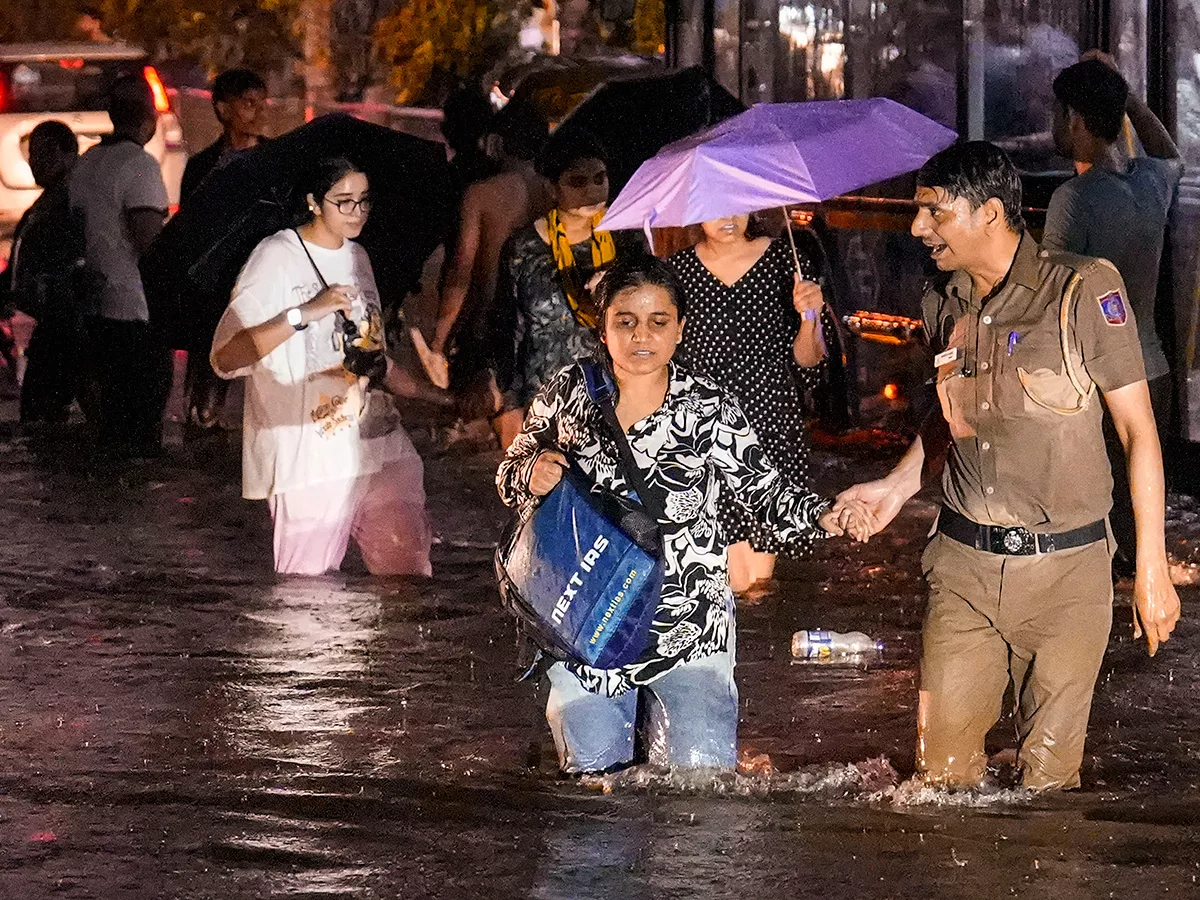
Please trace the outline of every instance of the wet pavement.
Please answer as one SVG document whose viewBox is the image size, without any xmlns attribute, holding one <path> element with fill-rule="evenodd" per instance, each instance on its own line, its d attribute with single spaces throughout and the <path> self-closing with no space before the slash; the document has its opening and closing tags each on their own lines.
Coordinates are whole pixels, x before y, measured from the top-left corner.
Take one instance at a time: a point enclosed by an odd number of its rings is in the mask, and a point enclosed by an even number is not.
<svg viewBox="0 0 1200 900">
<path fill-rule="evenodd" d="M 427 457 L 429 502 L 439 535 L 433 580 L 372 579 L 350 560 L 347 574 L 317 579 L 277 579 L 270 570 L 270 532 L 264 505 L 240 501 L 236 438 L 224 436 L 172 446 L 166 460 L 124 469 L 95 458 L 84 446 L 0 430 L 0 898 L 107 898 L 412 897 L 562 898 L 719 897 L 936 898 L 1200 896 L 1200 697 L 1193 587 L 1184 587 L 1185 620 L 1154 661 L 1132 642 L 1127 612 L 1120 609 L 1094 706 L 1082 791 L 1042 798 L 1004 789 L 952 795 L 911 786 L 921 592 L 917 558 L 934 506 L 912 503 L 895 529 L 864 546 L 825 541 L 816 560 L 785 566 L 776 588 L 739 611 L 743 775 L 684 779 L 646 770 L 584 782 L 559 778 L 531 688 L 512 682 L 513 631 L 492 587 L 491 541 L 506 518 L 491 486 L 495 452 L 439 448 L 427 428 L 413 430 Z M 866 667 L 792 665 L 790 635 L 802 626 L 866 631 L 888 643 L 883 660 Z M 830 490 L 885 470 L 891 455 L 869 448 L 821 454 L 820 481 Z M 1169 530 L 1182 581 L 1200 560 L 1200 506 L 1175 497 Z M 994 730 L 992 750 L 1011 746 L 1011 724 Z"/>
</svg>

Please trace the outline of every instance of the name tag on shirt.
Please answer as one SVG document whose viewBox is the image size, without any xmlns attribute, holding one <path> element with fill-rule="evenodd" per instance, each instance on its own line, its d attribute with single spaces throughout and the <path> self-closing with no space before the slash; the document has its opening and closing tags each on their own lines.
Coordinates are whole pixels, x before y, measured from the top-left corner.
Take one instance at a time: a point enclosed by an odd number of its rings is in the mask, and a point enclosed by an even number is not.
<svg viewBox="0 0 1200 900">
<path fill-rule="evenodd" d="M 934 364 L 935 368 L 939 368 L 944 365 L 952 363 L 958 360 L 961 348 L 955 347 L 937 354 L 934 358 Z"/>
</svg>

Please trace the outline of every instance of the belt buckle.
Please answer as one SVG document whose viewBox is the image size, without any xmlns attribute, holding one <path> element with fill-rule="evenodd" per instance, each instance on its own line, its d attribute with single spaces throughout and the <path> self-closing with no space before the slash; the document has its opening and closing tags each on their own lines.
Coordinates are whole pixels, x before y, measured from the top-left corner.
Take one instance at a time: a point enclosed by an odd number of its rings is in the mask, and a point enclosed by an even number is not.
<svg viewBox="0 0 1200 900">
<path fill-rule="evenodd" d="M 1033 533 L 1022 527 L 1002 528 L 1003 533 L 1000 544 L 1007 555 L 1035 555 L 1037 551 L 1036 537 Z"/>
</svg>

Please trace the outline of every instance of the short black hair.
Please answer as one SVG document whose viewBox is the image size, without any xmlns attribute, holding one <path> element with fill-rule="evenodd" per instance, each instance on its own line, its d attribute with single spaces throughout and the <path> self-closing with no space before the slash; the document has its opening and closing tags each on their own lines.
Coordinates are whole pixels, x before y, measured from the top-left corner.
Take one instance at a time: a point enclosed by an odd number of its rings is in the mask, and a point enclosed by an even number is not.
<svg viewBox="0 0 1200 900">
<path fill-rule="evenodd" d="M 46 148 L 65 154 L 78 155 L 78 140 L 72 129 L 64 122 L 57 120 L 45 120 L 40 123 L 30 132 L 29 139 L 30 156 L 32 156 L 42 148 Z"/>
<path fill-rule="evenodd" d="M 589 133 L 581 131 L 574 131 L 562 138 L 551 138 L 537 162 L 537 172 L 555 184 L 566 171 L 583 161 L 593 159 L 599 160 L 607 165 L 607 153 L 599 139 Z"/>
<path fill-rule="evenodd" d="M 1001 148 L 988 141 L 969 141 L 952 145 L 936 154 L 925 163 L 917 174 L 917 188 L 941 189 L 953 199 L 962 198 L 967 200 L 974 211 L 992 198 L 998 199 L 1003 206 L 1006 222 L 1013 231 L 1020 233 L 1025 229 L 1022 211 L 1022 187 L 1019 175 L 1010 158 Z"/>
<path fill-rule="evenodd" d="M 114 130 L 120 132 L 138 128 L 146 122 L 155 118 L 156 113 L 153 95 L 150 87 L 144 77 L 138 74 L 130 73 L 121 76 L 114 81 L 109 91 L 108 100 L 108 111 Z"/>
<path fill-rule="evenodd" d="M 212 86 L 212 103 L 225 102 L 236 99 L 251 90 L 267 91 L 267 86 L 263 78 L 254 71 L 244 68 L 235 68 L 221 72 L 214 80 Z"/>
<path fill-rule="evenodd" d="M 1112 143 L 1119 137 L 1123 122 L 1128 94 L 1128 86 L 1122 75 L 1098 59 L 1089 59 L 1075 64 L 1061 71 L 1053 82 L 1054 95 L 1063 107 L 1080 115 L 1089 132 L 1104 141 Z"/>
<path fill-rule="evenodd" d="M 307 198 L 310 193 L 319 204 L 335 184 L 347 175 L 363 170 L 349 159 L 342 156 L 322 158 L 304 171 L 297 181 L 293 198 L 293 222 L 297 226 L 311 222 L 314 216 L 307 204 Z"/>
</svg>

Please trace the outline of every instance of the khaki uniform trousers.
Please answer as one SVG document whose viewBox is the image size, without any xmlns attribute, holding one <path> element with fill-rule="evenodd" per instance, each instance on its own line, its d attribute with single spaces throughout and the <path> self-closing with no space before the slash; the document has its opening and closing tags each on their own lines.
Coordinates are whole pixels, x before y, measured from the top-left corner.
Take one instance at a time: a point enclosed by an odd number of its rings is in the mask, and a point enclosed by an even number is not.
<svg viewBox="0 0 1200 900">
<path fill-rule="evenodd" d="M 1034 789 L 1077 788 L 1092 697 L 1112 622 L 1111 550 L 1109 540 L 1038 556 L 1006 556 L 978 550 L 936 533 L 921 559 L 930 592 L 924 625 L 917 755 L 918 770 L 931 782 L 968 786 L 978 784 L 986 770 L 985 735 L 1000 717 L 1005 690 L 1012 683 L 1020 747 L 1018 757 L 1023 786 Z"/>
</svg>

